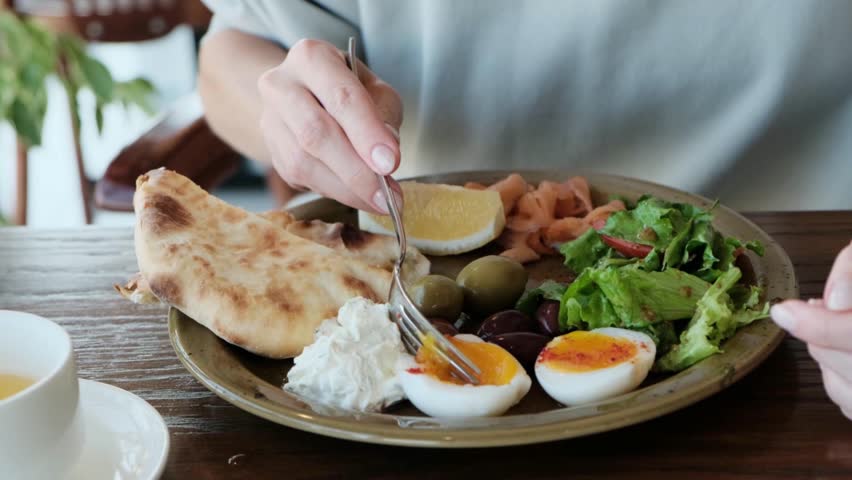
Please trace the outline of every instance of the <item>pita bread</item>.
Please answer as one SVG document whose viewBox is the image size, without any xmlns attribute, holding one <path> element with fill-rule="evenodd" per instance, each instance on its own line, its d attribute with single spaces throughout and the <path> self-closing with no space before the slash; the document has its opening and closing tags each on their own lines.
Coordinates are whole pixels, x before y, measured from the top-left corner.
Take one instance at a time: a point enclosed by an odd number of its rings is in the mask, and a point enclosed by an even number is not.
<svg viewBox="0 0 852 480">
<path fill-rule="evenodd" d="M 327 223 L 320 220 L 298 220 L 288 212 L 281 209 L 257 214 L 260 216 L 285 229 L 290 233 L 333 249 L 344 255 L 359 259 L 371 265 L 391 271 L 396 260 L 398 247 L 395 238 L 362 231 L 350 225 L 339 222 Z M 159 303 L 160 301 L 150 290 L 149 283 L 138 273 L 130 277 L 124 285 L 113 285 L 117 292 L 126 299 L 138 304 L 146 304 Z M 414 247 L 409 247 L 403 274 L 405 281 L 412 281 L 430 273 L 430 261 Z"/>
<path fill-rule="evenodd" d="M 161 302 L 151 291 L 149 285 L 141 273 L 136 273 L 123 285 L 114 285 L 114 287 L 121 295 L 134 303 L 141 304 L 152 304 Z"/>
<path fill-rule="evenodd" d="M 186 178 L 174 172 L 158 169 L 139 177 L 133 203 L 136 214 L 135 247 L 140 273 L 135 287 L 147 285 L 157 298 L 177 308 L 209 329 L 225 341 L 270 358 L 287 358 L 297 355 L 312 342 L 315 328 L 324 320 L 336 316 L 338 310 L 348 299 L 359 296 L 378 302 L 386 301 L 391 275 L 388 269 L 377 266 L 396 256 L 395 238 L 349 237 L 343 225 L 302 222 L 281 211 L 263 216 L 249 213 L 213 197 Z M 428 261 L 418 253 L 414 266 L 428 271 Z M 318 240 L 312 242 L 295 232 Z M 388 248 L 388 241 L 394 242 L 392 249 Z"/>
<path fill-rule="evenodd" d="M 316 242 L 333 249 L 344 255 L 359 259 L 371 265 L 391 271 L 397 259 L 398 245 L 394 237 L 366 232 L 350 225 L 339 222 L 333 223 L 327 223 L 320 220 L 297 220 L 288 212 L 282 210 L 262 213 L 261 216 L 283 227 L 289 232 L 300 237 Z M 406 257 L 406 262 L 402 275 L 410 277 L 414 280 L 429 273 L 430 261 L 415 248 L 409 246 Z"/>
</svg>

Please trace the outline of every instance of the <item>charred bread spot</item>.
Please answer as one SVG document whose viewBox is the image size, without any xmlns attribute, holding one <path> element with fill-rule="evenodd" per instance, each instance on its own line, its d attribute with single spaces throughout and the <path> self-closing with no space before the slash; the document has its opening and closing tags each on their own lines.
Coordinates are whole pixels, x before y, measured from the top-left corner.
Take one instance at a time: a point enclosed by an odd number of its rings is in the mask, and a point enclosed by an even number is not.
<svg viewBox="0 0 852 480">
<path fill-rule="evenodd" d="M 252 252 L 247 254 L 243 255 L 238 259 L 238 263 L 242 266 L 250 268 L 253 266 L 257 258 L 257 252 Z"/>
<path fill-rule="evenodd" d="M 381 301 L 370 287 L 363 281 L 353 276 L 345 274 L 342 279 L 345 286 L 356 293 L 357 296 L 361 296 L 375 302 L 379 302 Z"/>
<path fill-rule="evenodd" d="M 206 259 L 202 257 L 197 255 L 193 255 L 192 260 L 201 266 L 201 268 L 208 272 L 212 274 L 213 270 L 211 263 Z"/>
<path fill-rule="evenodd" d="M 289 314 L 300 314 L 303 310 L 303 306 L 299 303 L 294 291 L 290 287 L 286 286 L 274 287 L 276 286 L 268 285 L 264 294 L 280 311 Z"/>
<path fill-rule="evenodd" d="M 245 211 L 235 208 L 229 208 L 224 211 L 223 218 L 226 222 L 232 223 L 236 223 L 241 221 L 245 219 L 249 215 Z"/>
<path fill-rule="evenodd" d="M 287 269 L 291 271 L 297 272 L 305 269 L 309 267 L 309 263 L 304 260 L 297 260 L 287 264 Z"/>
<path fill-rule="evenodd" d="M 183 205 L 173 198 L 167 195 L 157 193 L 152 195 L 143 203 L 143 213 L 142 220 L 149 228 L 153 233 L 160 234 L 183 229 L 191 225 L 193 221 L 192 215 Z"/>
<path fill-rule="evenodd" d="M 275 230 L 270 228 L 265 230 L 262 235 L 261 244 L 257 247 L 263 250 L 268 250 L 274 248 L 278 242 L 278 236 Z"/>
<path fill-rule="evenodd" d="M 236 285 L 229 285 L 222 288 L 222 292 L 226 298 L 230 300 L 237 309 L 242 310 L 248 308 L 249 302 L 249 296 L 247 291 L 244 287 Z"/>
<path fill-rule="evenodd" d="M 371 235 L 357 228 L 347 224 L 343 224 L 340 234 L 345 247 L 348 249 L 356 250 L 367 242 L 370 236 Z"/>
<path fill-rule="evenodd" d="M 269 211 L 259 214 L 259 216 L 267 221 L 272 223 L 281 228 L 286 228 L 296 221 L 293 216 L 288 212 L 281 210 L 272 210 L 274 211 Z"/>
<path fill-rule="evenodd" d="M 175 306 L 179 306 L 183 305 L 182 294 L 182 288 L 176 279 L 168 275 L 159 275 L 152 278 L 149 282 L 151 292 L 162 301 Z"/>
</svg>

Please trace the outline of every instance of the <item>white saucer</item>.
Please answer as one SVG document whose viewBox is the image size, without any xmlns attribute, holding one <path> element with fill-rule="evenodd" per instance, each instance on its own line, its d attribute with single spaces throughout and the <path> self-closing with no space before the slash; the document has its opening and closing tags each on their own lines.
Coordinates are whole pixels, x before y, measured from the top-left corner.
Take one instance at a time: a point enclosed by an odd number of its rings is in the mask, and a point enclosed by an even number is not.
<svg viewBox="0 0 852 480">
<path fill-rule="evenodd" d="M 165 467 L 169 446 L 169 435 L 166 424 L 158 412 L 148 403 L 134 394 L 113 386 L 95 381 L 79 379 L 79 410 L 84 430 L 84 440 L 81 454 L 68 478 L 72 480 L 97 480 L 101 479 L 144 480 L 158 479 Z"/>
</svg>

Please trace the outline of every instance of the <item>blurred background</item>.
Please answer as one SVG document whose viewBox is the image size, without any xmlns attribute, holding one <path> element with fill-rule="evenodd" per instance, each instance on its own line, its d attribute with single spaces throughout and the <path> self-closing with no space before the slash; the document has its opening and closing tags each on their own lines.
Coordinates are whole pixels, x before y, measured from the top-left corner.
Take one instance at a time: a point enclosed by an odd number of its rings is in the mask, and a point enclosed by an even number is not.
<svg viewBox="0 0 852 480">
<path fill-rule="evenodd" d="M 397 175 L 479 168 L 490 163 L 519 168 L 571 161 L 573 166 L 656 181 L 716 198 L 731 207 L 748 211 L 850 208 L 852 197 L 849 190 L 852 111 L 849 92 L 852 65 L 842 46 L 849 37 L 850 2 L 789 2 L 776 18 L 766 18 L 762 2 L 715 7 L 711 1 L 685 7 L 677 2 L 662 3 L 651 9 L 625 2 L 605 2 L 609 9 L 587 8 L 588 18 L 600 20 L 578 36 L 591 35 L 615 55 L 577 48 L 562 63 L 554 62 L 552 80 L 539 92 L 562 91 L 560 75 L 572 75 L 573 64 L 591 58 L 573 93 L 559 98 L 584 99 L 571 114 L 589 118 L 561 136 L 565 122 L 553 121 L 523 138 L 523 130 L 500 136 L 511 122 L 486 118 L 463 121 L 477 109 L 451 111 L 466 129 L 449 128 L 441 115 L 453 108 L 453 95 L 412 106 L 416 114 L 403 126 L 402 137 L 416 141 Z M 198 46 L 212 16 L 201 0 L 0 0 L 0 222 L 43 228 L 133 224 L 132 197 L 137 176 L 161 165 L 180 172 L 226 201 L 255 212 L 282 205 L 290 193 L 276 175 L 257 170 L 216 137 L 205 124 L 196 88 Z M 669 52 L 667 36 L 692 38 L 683 52 Z M 539 115 L 537 96 L 522 92 L 527 115 Z M 481 94 L 472 74 L 464 78 L 471 97 Z M 701 14 L 710 11 L 719 16 L 703 31 Z M 729 25 L 726 8 L 739 12 L 743 22 Z M 598 102 L 598 92 L 610 92 L 623 100 Z M 415 10 L 407 4 L 395 6 L 401 19 Z M 646 43 L 633 49 L 633 35 L 645 34 Z M 630 20 L 660 16 L 661 24 Z M 466 135 L 470 132 L 498 132 L 498 142 L 489 135 Z M 561 108 L 543 109 L 544 114 L 557 118 Z M 385 75 L 399 69 L 389 61 L 383 66 Z M 306 1 L 312 12 L 322 2 Z M 461 54 L 459 73 L 468 65 Z M 457 78 L 445 77 L 456 89 Z M 682 90 L 690 102 L 679 101 Z M 633 13 L 620 14 L 627 4 Z M 422 95 L 409 95 L 412 104 Z"/>
<path fill-rule="evenodd" d="M 133 225 L 133 214 L 128 211 L 133 179 L 146 165 L 163 164 L 180 169 L 205 168 L 208 163 L 217 164 L 208 183 L 225 200 L 256 212 L 274 207 L 276 203 L 266 186 L 264 176 L 245 169 L 245 162 L 219 143 L 213 142 L 200 117 L 200 104 L 195 94 L 197 44 L 211 16 L 199 0 L 8 0 L 2 6 L 6 15 L 0 29 L 0 44 L 14 45 L 16 28 L 9 14 L 14 14 L 20 25 L 28 21 L 64 42 L 71 36 L 85 40 L 84 52 L 96 62 L 81 61 L 81 81 L 97 80 L 98 68 L 86 66 L 100 62 L 106 68 L 116 85 L 141 77 L 149 81 L 154 90 L 146 98 L 150 112 L 131 102 L 125 107 L 122 98 L 105 99 L 95 93 L 99 88 L 80 88 L 78 98 L 80 163 L 76 153 L 71 109 L 66 91 L 58 75 L 49 71 L 43 82 L 46 96 L 40 145 L 23 146 L 15 116 L 0 122 L 0 211 L 6 223 L 21 223 L 40 228 L 66 228 L 91 223 L 102 225 Z M 13 89 L 0 81 L 7 102 L 14 102 L 15 95 L 25 100 L 30 97 L 24 89 Z M 97 132 L 96 104 L 102 103 L 102 133 Z M 1 67 L 10 67 L 12 60 L 0 55 Z M 171 164 L 180 156 L 185 165 Z M 58 47 L 58 57 L 69 54 Z M 81 183 L 79 165 L 86 176 Z M 220 185 L 224 177 L 229 177 L 227 185 Z M 22 219 L 21 202 L 25 207 Z"/>
</svg>

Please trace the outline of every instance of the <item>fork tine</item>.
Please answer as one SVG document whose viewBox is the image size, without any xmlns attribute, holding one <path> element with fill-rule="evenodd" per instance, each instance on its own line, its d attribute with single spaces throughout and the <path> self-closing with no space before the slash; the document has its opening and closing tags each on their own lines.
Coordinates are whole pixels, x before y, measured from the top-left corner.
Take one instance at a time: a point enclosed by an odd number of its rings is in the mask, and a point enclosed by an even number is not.
<svg viewBox="0 0 852 480">
<path fill-rule="evenodd" d="M 452 367 L 454 374 L 462 380 L 475 384 L 479 384 L 479 377 L 481 370 L 450 342 L 420 313 L 398 281 L 398 276 L 393 276 L 390 299 L 392 305 L 394 318 L 399 327 L 403 337 L 412 345 L 406 345 L 410 350 L 413 345 L 414 355 L 423 343 L 422 337 L 431 336 L 435 339 L 435 352 Z"/>
<path fill-rule="evenodd" d="M 407 352 L 412 355 L 416 355 L 418 348 L 411 343 L 407 338 L 403 337 L 403 341 L 404 347 L 405 347 Z"/>
<path fill-rule="evenodd" d="M 417 347 L 415 345 L 410 339 L 409 337 L 405 335 L 401 335 L 401 339 L 405 348 L 408 353 L 412 355 L 416 355 L 417 351 Z"/>
<path fill-rule="evenodd" d="M 406 323 L 406 322 L 400 319 L 397 324 L 400 329 L 403 341 L 411 354 L 416 354 L 422 343 L 417 333 L 412 331 L 410 327 Z"/>
<path fill-rule="evenodd" d="M 407 320 L 413 324 L 414 328 L 422 334 L 430 334 L 435 338 L 437 349 L 454 368 L 464 373 L 466 377 L 472 377 L 478 380 L 481 370 L 471 361 L 454 345 L 445 338 L 419 311 L 413 303 L 404 289 L 401 285 L 397 284 L 398 288 L 403 300 L 401 303 L 403 313 Z"/>
<path fill-rule="evenodd" d="M 478 378 L 481 372 L 477 366 L 468 360 L 460 351 L 429 323 L 415 308 L 411 309 L 405 309 L 405 305 L 401 305 L 403 306 L 401 318 L 408 324 L 408 328 L 419 328 L 419 335 L 431 335 L 435 340 L 435 351 L 441 358 L 452 366 L 455 374 L 461 379 L 473 384 L 479 384 Z M 423 321 L 418 322 L 418 314 Z M 420 328 L 425 323 L 426 328 Z"/>
<path fill-rule="evenodd" d="M 410 317 L 408 313 L 402 310 L 400 317 L 401 322 L 406 332 L 411 338 L 413 342 L 418 348 L 422 346 L 423 342 L 421 337 L 422 333 L 417 327 Z"/>
<path fill-rule="evenodd" d="M 401 337 L 409 349 L 414 350 L 410 353 L 416 354 L 417 351 L 422 344 L 420 333 L 415 327 L 408 317 L 402 306 L 403 305 L 392 305 L 390 309 L 391 314 L 400 331 Z"/>
</svg>

